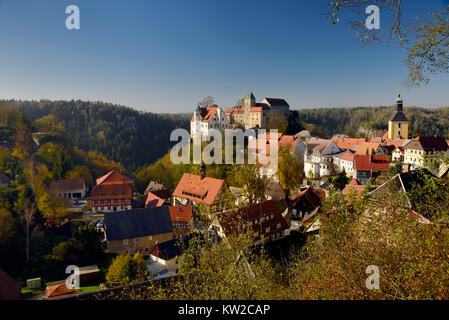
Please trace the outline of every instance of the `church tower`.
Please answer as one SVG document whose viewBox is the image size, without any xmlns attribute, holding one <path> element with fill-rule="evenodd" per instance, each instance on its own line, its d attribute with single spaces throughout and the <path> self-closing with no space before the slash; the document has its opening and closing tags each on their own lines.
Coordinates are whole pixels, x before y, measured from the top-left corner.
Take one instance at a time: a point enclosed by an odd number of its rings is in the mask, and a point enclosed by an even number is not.
<svg viewBox="0 0 449 320">
<path fill-rule="evenodd" d="M 245 129 L 247 129 L 251 128 L 251 108 L 256 106 L 256 99 L 252 92 L 249 92 L 242 100 L 242 106 L 244 110 L 244 123 Z"/>
<path fill-rule="evenodd" d="M 396 112 L 392 117 L 389 122 L 388 129 L 388 138 L 390 139 L 399 138 L 403 138 L 408 139 L 408 120 L 403 111 L 403 101 L 401 97 L 399 91 L 396 101 Z"/>
</svg>

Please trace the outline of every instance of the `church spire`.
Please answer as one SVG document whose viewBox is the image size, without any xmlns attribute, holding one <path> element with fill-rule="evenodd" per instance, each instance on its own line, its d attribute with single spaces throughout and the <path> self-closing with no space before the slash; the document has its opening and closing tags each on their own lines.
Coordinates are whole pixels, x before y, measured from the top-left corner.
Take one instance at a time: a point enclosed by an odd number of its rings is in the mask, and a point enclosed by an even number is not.
<svg viewBox="0 0 449 320">
<path fill-rule="evenodd" d="M 396 100 L 396 111 L 401 112 L 403 111 L 403 101 L 400 94 L 400 90 L 398 90 L 398 96 Z"/>
</svg>

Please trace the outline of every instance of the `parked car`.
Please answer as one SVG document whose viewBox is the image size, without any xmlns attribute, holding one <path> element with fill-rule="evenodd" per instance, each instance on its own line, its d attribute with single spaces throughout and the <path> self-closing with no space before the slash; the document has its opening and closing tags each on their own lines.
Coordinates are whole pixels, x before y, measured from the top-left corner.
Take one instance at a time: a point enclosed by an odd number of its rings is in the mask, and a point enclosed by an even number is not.
<svg viewBox="0 0 449 320">
<path fill-rule="evenodd" d="M 74 198 L 72 202 L 73 204 L 74 205 L 78 205 L 80 203 L 80 199 L 76 198 L 75 199 Z"/>
<path fill-rule="evenodd" d="M 104 221 L 100 220 L 102 221 L 99 221 L 96 225 L 97 228 L 103 228 L 104 226 Z"/>
</svg>

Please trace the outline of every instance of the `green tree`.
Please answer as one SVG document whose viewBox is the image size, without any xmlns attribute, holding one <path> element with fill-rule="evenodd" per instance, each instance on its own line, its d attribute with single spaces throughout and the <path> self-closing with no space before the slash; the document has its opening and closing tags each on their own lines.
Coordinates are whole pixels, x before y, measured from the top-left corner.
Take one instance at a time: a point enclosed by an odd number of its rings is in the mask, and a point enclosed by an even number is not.
<svg viewBox="0 0 449 320">
<path fill-rule="evenodd" d="M 335 187 L 336 188 L 341 190 L 342 189 L 348 184 L 348 177 L 346 176 L 346 172 L 343 170 L 337 174 L 337 176 L 332 179 L 332 183 Z"/>
<path fill-rule="evenodd" d="M 106 278 L 108 286 L 113 287 L 121 286 L 126 285 L 137 282 L 141 282 L 147 279 L 148 273 L 147 265 L 143 257 L 140 253 L 136 253 L 132 258 L 129 254 L 122 254 L 116 257 L 112 262 L 110 266 L 106 275 Z"/>
<path fill-rule="evenodd" d="M 105 257 L 105 253 L 100 240 L 100 235 L 96 228 L 93 225 L 89 224 L 85 226 L 79 226 L 74 229 L 72 236 L 69 241 L 61 243 L 53 248 L 53 255 L 58 260 L 62 260 L 66 262 L 81 265 L 87 265 L 101 262 Z"/>
<path fill-rule="evenodd" d="M 266 130 L 276 129 L 281 133 L 286 133 L 289 124 L 287 119 L 283 114 L 276 112 L 269 116 L 269 117 L 267 121 Z"/>
</svg>

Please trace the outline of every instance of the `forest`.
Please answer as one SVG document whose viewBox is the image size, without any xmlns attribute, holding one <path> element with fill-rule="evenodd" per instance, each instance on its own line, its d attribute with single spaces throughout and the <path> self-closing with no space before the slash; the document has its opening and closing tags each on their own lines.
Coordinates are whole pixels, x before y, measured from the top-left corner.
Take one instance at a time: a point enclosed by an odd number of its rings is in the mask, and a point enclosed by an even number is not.
<svg viewBox="0 0 449 320">
<path fill-rule="evenodd" d="M 172 145 L 169 138 L 173 129 L 178 128 L 189 129 L 189 116 L 182 115 L 157 114 L 138 111 L 131 108 L 101 102 L 69 101 L 52 101 L 46 100 L 36 101 L 2 100 L 0 106 L 12 107 L 25 114 L 28 119 L 32 122 L 46 116 L 52 115 L 66 130 L 68 136 L 75 146 L 84 151 L 93 151 L 101 153 L 109 159 L 119 162 L 127 168 L 134 170 L 141 166 L 151 164 L 164 155 Z"/>
</svg>

